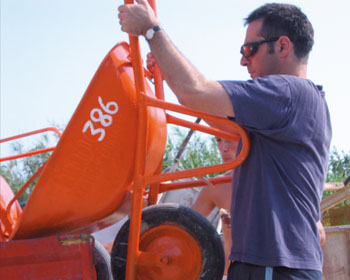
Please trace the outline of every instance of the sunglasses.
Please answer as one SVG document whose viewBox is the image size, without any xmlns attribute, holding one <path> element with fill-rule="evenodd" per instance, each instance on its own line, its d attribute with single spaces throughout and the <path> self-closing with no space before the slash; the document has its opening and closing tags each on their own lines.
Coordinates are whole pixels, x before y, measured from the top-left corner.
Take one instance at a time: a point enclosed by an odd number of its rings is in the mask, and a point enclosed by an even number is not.
<svg viewBox="0 0 350 280">
<path fill-rule="evenodd" d="M 240 49 L 240 53 L 246 58 L 247 58 L 251 57 L 256 54 L 260 45 L 264 43 L 277 41 L 280 38 L 278 37 L 274 37 L 274 38 L 257 41 L 251 42 L 246 43 L 242 45 Z"/>
</svg>

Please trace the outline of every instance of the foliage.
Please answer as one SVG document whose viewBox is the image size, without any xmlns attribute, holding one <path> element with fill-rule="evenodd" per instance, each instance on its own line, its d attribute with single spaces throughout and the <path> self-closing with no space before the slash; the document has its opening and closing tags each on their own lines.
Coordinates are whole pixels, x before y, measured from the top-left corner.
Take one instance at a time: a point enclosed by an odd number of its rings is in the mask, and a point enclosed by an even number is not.
<svg viewBox="0 0 350 280">
<path fill-rule="evenodd" d="M 341 182 L 345 181 L 350 174 L 350 153 L 346 154 L 343 150 L 340 154 L 334 146 L 330 154 L 327 177 L 327 182 Z M 350 200 L 349 199 L 335 206 L 334 208 L 341 207 L 350 204 Z M 330 195 L 336 191 L 327 191 L 329 192 L 324 192 L 323 197 Z"/>
<path fill-rule="evenodd" d="M 345 180 L 350 174 L 350 153 L 346 154 L 343 150 L 340 154 L 334 146 L 333 149 L 330 155 L 327 178 L 327 182 L 341 182 Z"/>
<path fill-rule="evenodd" d="M 203 166 L 207 166 L 221 163 L 221 157 L 214 137 L 203 137 L 202 134 L 195 132 L 192 137 L 181 156 L 177 169 L 183 170 Z M 51 153 L 46 153 L 2 163 L 0 167 L 0 173 L 10 185 L 15 193 L 22 187 L 35 172 L 49 157 Z M 340 152 L 334 147 L 330 154 L 329 165 L 327 177 L 327 182 L 340 182 L 345 180 L 350 173 L 350 153 Z M 177 127 L 171 127 L 163 160 L 163 170 L 169 168 L 174 162 L 176 156 L 187 134 L 187 130 Z M 11 149 L 13 154 L 19 154 L 27 151 L 35 150 L 49 146 L 49 142 L 48 138 L 45 134 L 38 142 L 33 144 L 28 150 L 19 141 L 12 144 Z M 34 185 L 34 182 L 25 193 L 20 197 L 19 201 L 26 201 Z M 208 177 L 213 177 L 218 174 L 209 174 Z M 331 192 L 324 194 L 328 196 Z"/>
<path fill-rule="evenodd" d="M 3 163 L 0 167 L 0 173 L 5 179 L 15 193 L 17 193 L 21 188 L 33 175 L 47 160 L 51 153 L 45 153 L 36 155 L 22 158 Z M 16 142 L 11 145 L 11 154 L 15 155 L 30 151 L 41 149 L 49 146 L 49 142 L 48 138 L 45 134 L 38 142 L 33 144 L 29 149 L 26 149 L 22 143 Z M 19 198 L 19 202 L 24 202 L 26 201 L 36 182 L 36 179 Z"/>
<path fill-rule="evenodd" d="M 207 166 L 221 163 L 221 158 L 217 146 L 216 142 L 214 137 L 206 138 L 201 135 L 195 132 L 192 137 L 182 155 L 180 159 L 179 164 L 177 169 L 181 170 L 194 168 L 203 166 Z M 184 129 L 180 129 L 179 127 L 175 127 L 171 132 L 167 144 L 164 156 L 163 166 L 163 170 L 164 170 L 172 165 L 181 146 L 185 138 L 187 133 Z M 213 177 L 218 174 L 209 174 L 208 177 Z"/>
</svg>

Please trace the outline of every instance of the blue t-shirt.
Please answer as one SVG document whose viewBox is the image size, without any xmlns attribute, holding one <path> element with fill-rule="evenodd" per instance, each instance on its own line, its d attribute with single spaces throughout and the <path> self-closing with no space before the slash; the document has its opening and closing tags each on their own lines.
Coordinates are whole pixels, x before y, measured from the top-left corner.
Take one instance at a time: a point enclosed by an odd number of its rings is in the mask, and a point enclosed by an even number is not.
<svg viewBox="0 0 350 280">
<path fill-rule="evenodd" d="M 332 134 L 329 114 L 322 87 L 315 85 L 309 80 L 287 75 L 272 75 L 247 81 L 219 81 L 231 98 L 235 114 L 234 120 L 247 130 L 251 143 L 250 152 L 245 162 L 234 171 L 231 209 L 232 227 L 232 247 L 230 259 L 264 266 L 283 266 L 302 269 L 322 270 L 323 258 L 321 249 L 319 232 L 316 224 L 320 219 L 320 205 L 327 169 L 329 148 Z"/>
</svg>

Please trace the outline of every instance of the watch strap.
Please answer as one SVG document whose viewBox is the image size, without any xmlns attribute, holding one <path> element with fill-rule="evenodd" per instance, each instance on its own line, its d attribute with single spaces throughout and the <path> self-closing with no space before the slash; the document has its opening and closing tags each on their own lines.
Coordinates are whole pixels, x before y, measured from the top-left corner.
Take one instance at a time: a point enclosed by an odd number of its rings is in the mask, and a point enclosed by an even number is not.
<svg viewBox="0 0 350 280">
<path fill-rule="evenodd" d="M 155 26 L 151 28 L 150 28 L 146 31 L 145 36 L 146 40 L 151 40 L 156 32 L 162 29 L 161 28 L 160 26 Z"/>
</svg>

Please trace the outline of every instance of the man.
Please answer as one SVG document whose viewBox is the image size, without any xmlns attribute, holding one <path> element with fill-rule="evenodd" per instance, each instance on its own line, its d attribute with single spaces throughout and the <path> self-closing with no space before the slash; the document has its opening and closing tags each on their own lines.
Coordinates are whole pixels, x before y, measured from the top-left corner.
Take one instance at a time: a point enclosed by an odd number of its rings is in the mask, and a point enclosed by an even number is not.
<svg viewBox="0 0 350 280">
<path fill-rule="evenodd" d="M 195 109 L 227 116 L 243 126 L 249 134 L 251 145 L 250 154 L 242 165 L 235 169 L 232 190 L 231 211 L 232 225 L 231 229 L 232 243 L 230 258 L 232 262 L 228 274 L 228 279 L 321 279 L 323 258 L 320 246 L 320 239 L 317 223 L 320 219 L 320 202 L 327 169 L 328 154 L 331 137 L 331 125 L 327 106 L 321 86 L 317 86 L 307 79 L 307 67 L 308 57 L 313 45 L 313 28 L 306 16 L 296 6 L 280 4 L 267 4 L 253 11 L 246 20 L 247 28 L 245 42 L 241 49 L 241 65 L 246 67 L 252 79 L 247 81 L 209 81 L 186 60 L 171 42 L 164 30 L 159 29 L 160 24 L 151 8 L 145 0 L 137 0 L 137 5 L 124 5 L 119 8 L 119 17 L 122 29 L 130 34 L 147 36 L 148 43 L 164 77 L 181 104 Z"/>
<path fill-rule="evenodd" d="M 225 210 L 230 209 L 231 202 L 232 186 L 230 183 L 222 184 L 215 186 L 211 185 L 209 181 L 208 186 L 203 187 L 198 196 L 195 202 L 192 206 L 192 208 L 200 213 L 204 216 L 208 216 L 216 206 L 220 209 L 220 215 L 222 219 L 222 227 L 224 243 L 225 258 L 227 261 L 232 243 L 230 235 L 231 233 L 230 229 L 231 221 L 230 217 Z M 224 163 L 231 161 L 236 157 L 237 143 L 222 138 L 216 137 L 218 148 Z M 325 232 L 322 224 L 319 220 L 317 224 L 320 234 L 320 245 L 323 246 L 325 242 Z M 224 276 L 226 277 L 229 263 L 230 262 L 226 261 Z M 223 175 L 225 176 L 232 176 L 233 172 L 230 170 Z"/>
</svg>

